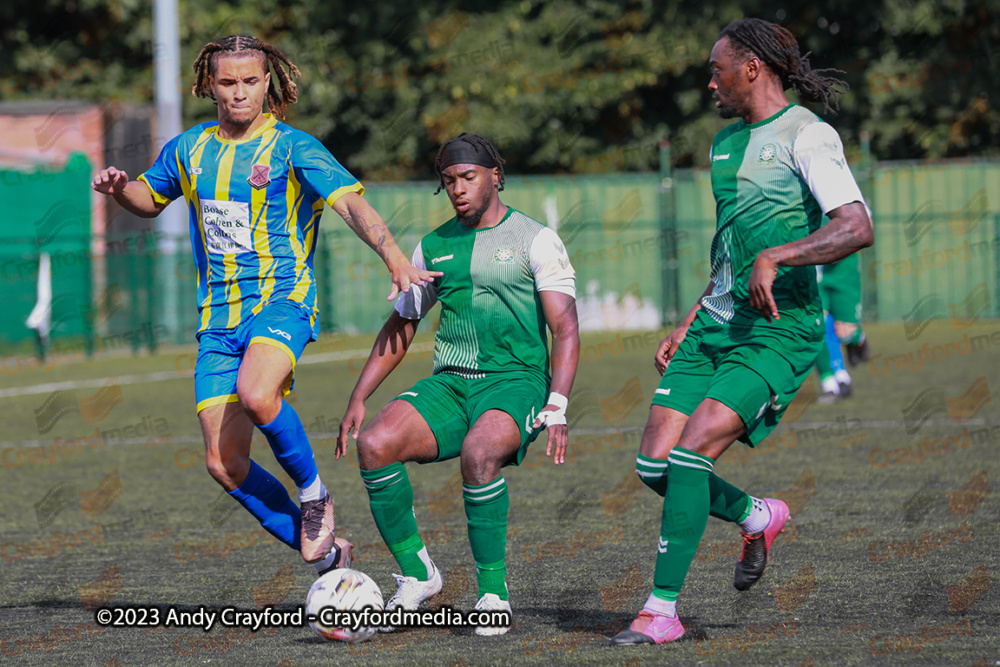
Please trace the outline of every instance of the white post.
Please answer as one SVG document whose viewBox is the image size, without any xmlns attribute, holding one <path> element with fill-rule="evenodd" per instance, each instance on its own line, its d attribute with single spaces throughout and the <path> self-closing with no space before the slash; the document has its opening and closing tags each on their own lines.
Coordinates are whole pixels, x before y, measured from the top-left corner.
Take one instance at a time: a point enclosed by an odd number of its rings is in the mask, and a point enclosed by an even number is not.
<svg viewBox="0 0 1000 667">
<path fill-rule="evenodd" d="M 158 130 L 155 149 L 157 154 L 169 140 L 181 133 L 181 99 L 180 52 L 177 16 L 177 0 L 154 0 L 154 51 L 155 97 L 158 120 Z M 188 217 L 184 198 L 168 206 L 157 219 L 159 252 L 157 257 L 155 289 L 162 287 L 163 301 L 160 305 L 161 310 L 155 314 L 155 322 L 150 322 L 150 331 L 155 331 L 154 324 L 162 323 L 168 330 L 171 344 L 179 342 L 180 320 L 178 309 L 178 277 L 176 269 L 177 253 L 183 249 L 188 223 Z"/>
</svg>

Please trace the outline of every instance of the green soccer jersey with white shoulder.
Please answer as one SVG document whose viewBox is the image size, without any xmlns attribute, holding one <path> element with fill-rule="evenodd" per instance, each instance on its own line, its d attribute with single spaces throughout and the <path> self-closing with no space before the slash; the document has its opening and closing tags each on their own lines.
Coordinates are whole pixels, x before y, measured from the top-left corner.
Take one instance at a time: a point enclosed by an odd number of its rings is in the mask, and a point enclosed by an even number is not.
<svg viewBox="0 0 1000 667">
<path fill-rule="evenodd" d="M 766 323 L 761 314 L 749 304 L 748 284 L 755 258 L 763 250 L 804 238 L 822 226 L 825 214 L 840 206 L 864 199 L 849 169 L 838 133 L 815 114 L 797 104 L 790 104 L 775 115 L 752 125 L 738 120 L 715 135 L 711 151 L 711 180 L 717 207 L 717 230 L 711 246 L 711 278 L 715 283 L 713 293 L 702 299 L 702 305 L 717 322 L 758 326 Z M 780 315 L 789 325 L 816 318 L 822 311 L 814 266 L 779 267 L 772 291 Z M 784 326 L 779 319 L 775 326 Z"/>
<path fill-rule="evenodd" d="M 554 231 L 511 207 L 497 226 L 481 229 L 469 228 L 453 218 L 425 236 L 414 251 L 411 263 L 416 267 L 442 271 L 444 275 L 423 286 L 414 286 L 398 299 L 395 309 L 403 318 L 419 320 L 440 300 L 442 309 L 435 340 L 433 373 L 452 373 L 467 378 L 485 377 L 490 372 L 526 371 L 540 374 L 549 381 L 549 356 L 545 320 L 539 293 L 548 290 L 560 292 L 575 298 L 575 274 L 564 245 Z"/>
</svg>

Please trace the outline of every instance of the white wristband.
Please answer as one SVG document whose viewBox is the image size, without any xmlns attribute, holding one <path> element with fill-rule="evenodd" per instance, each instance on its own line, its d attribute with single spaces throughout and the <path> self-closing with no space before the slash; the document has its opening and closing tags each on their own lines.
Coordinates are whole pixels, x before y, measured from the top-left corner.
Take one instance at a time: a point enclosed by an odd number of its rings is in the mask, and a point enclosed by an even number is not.
<svg viewBox="0 0 1000 667">
<path fill-rule="evenodd" d="M 543 427 L 567 424 L 566 417 L 566 409 L 568 405 L 568 399 L 564 396 L 555 392 L 551 392 L 546 405 L 553 405 L 557 407 L 556 411 L 543 410 L 537 417 Z"/>
<path fill-rule="evenodd" d="M 551 392 L 548 398 L 547 404 L 555 405 L 561 410 L 565 411 L 568 406 L 568 401 L 567 397 L 555 392 Z"/>
</svg>

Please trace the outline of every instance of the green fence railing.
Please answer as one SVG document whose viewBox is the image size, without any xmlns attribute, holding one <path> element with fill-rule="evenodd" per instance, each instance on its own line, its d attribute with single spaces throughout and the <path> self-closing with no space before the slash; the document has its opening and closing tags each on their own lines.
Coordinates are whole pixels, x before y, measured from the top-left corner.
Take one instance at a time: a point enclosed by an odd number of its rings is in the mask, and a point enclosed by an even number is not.
<svg viewBox="0 0 1000 667">
<path fill-rule="evenodd" d="M 696 300 L 709 280 L 709 250 L 714 231 L 714 207 L 708 170 L 670 170 L 668 158 L 661 174 L 509 176 L 502 200 L 559 231 L 578 276 L 578 309 L 583 329 L 651 329 L 677 320 Z M 181 240 L 183 250 L 172 256 L 161 256 L 156 233 L 96 240 L 81 232 L 82 219 L 74 213 L 70 224 L 59 223 L 70 210 L 53 212 L 51 195 L 45 210 L 21 211 L 1 228 L 0 271 L 8 310 L 0 326 L 0 348 L 32 347 L 33 334 L 23 323 L 36 301 L 38 255 L 49 251 L 53 270 L 52 343 L 85 353 L 115 349 L 153 349 L 163 344 L 193 343 L 197 322 L 195 295 L 197 277 L 188 239 Z M 1000 317 L 1000 163 L 957 161 L 878 164 L 857 173 L 873 213 L 877 244 L 861 254 L 865 318 L 887 320 L 936 317 L 967 321 L 980 317 Z M 390 312 L 388 274 L 379 259 L 327 208 L 317 238 L 315 261 L 322 329 L 327 332 L 366 333 L 377 331 Z M 385 219 L 403 250 L 409 254 L 423 235 L 452 216 L 446 195 L 433 196 L 437 183 L 393 184 L 371 183 L 365 196 Z M 82 201 L 88 180 L 78 175 L 64 186 Z M 2 191 L 11 202 L 34 190 L 19 184 Z M 165 299 L 173 297 L 177 321 L 165 322 Z M 169 293 L 157 276 L 176 276 L 176 290 Z"/>
<path fill-rule="evenodd" d="M 32 341 L 35 334 L 24 324 L 37 302 L 39 258 L 44 252 L 49 256 L 52 273 L 53 310 L 64 335 L 86 337 L 87 318 L 79 316 L 91 300 L 89 289 L 94 269 L 90 253 L 91 210 L 89 186 L 91 167 L 85 155 L 77 152 L 62 166 L 43 165 L 29 171 L 0 168 L 0 291 L 3 295 L 4 313 L 0 320 L 0 345 L 25 340 Z"/>
</svg>

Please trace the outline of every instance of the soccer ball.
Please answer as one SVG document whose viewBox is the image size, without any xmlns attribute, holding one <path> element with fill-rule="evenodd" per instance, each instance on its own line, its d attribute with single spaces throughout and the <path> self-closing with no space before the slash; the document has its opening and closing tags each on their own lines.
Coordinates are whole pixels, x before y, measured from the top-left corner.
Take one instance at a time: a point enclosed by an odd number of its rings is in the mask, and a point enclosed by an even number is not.
<svg viewBox="0 0 1000 667">
<path fill-rule="evenodd" d="M 315 581 L 308 594 L 306 604 L 306 614 L 316 618 L 308 623 L 319 636 L 329 641 L 346 641 L 350 643 L 360 642 L 371 638 L 378 631 L 373 627 L 361 627 L 356 630 L 346 627 L 335 627 L 324 622 L 333 619 L 323 619 L 322 609 L 331 608 L 342 611 L 358 611 L 367 607 L 379 610 L 384 608 L 383 596 L 377 584 L 365 574 L 357 570 L 345 568 L 330 570 Z"/>
</svg>

